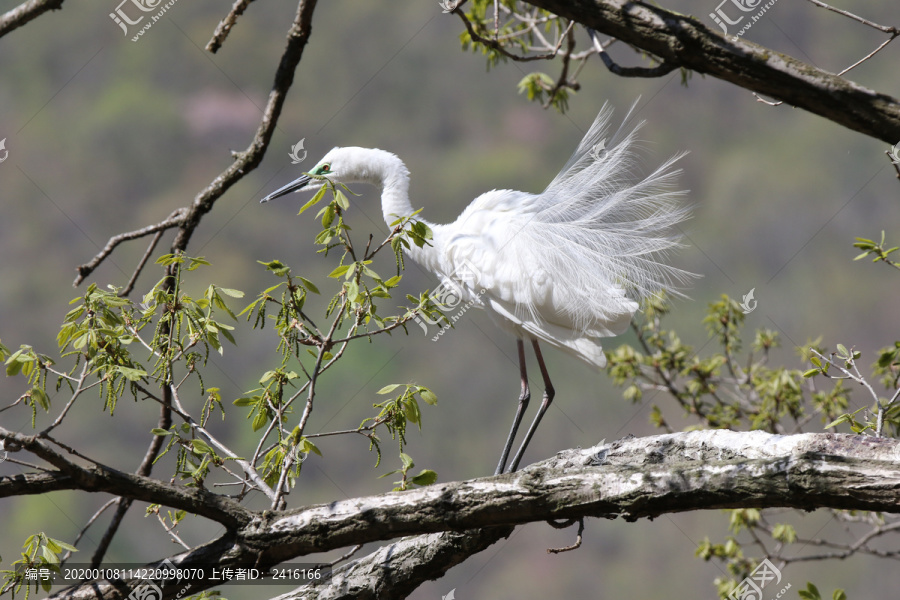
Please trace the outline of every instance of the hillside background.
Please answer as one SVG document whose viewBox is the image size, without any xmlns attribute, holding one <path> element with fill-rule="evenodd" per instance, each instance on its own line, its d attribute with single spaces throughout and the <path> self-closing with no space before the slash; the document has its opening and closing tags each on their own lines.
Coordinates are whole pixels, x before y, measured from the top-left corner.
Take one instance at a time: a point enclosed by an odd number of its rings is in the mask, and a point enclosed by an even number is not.
<svg viewBox="0 0 900 600">
<path fill-rule="evenodd" d="M 482 56 L 459 50 L 460 20 L 442 13 L 436 1 L 376 2 L 320 1 L 313 30 L 275 138 L 261 167 L 230 190 L 194 235 L 188 253 L 213 262 L 195 280 L 244 290 L 249 296 L 274 283 L 257 261 L 278 258 L 318 283 L 334 266 L 315 253 L 316 220 L 296 212 L 306 196 L 292 196 L 260 207 L 258 198 L 299 174 L 287 153 L 302 137 L 309 154 L 304 169 L 335 145 L 385 148 L 403 157 L 412 173 L 412 202 L 436 223 L 450 221 L 478 194 L 498 187 L 540 192 L 560 169 L 606 100 L 616 107 L 617 122 L 639 95 L 649 167 L 684 149 L 682 184 L 697 210 L 686 228 L 690 246 L 676 258 L 677 265 L 703 275 L 686 300 L 677 301 L 669 324 L 700 351 L 708 339 L 701 321 L 707 305 L 725 294 L 739 299 L 753 287 L 758 304 L 746 325 L 777 329 L 785 346 L 774 357 L 790 368 L 802 367 L 793 348 L 821 335 L 824 344 L 855 346 L 869 365 L 876 350 L 899 339 L 897 294 L 900 281 L 886 266 L 852 262 L 854 236 L 897 240 L 899 185 L 884 145 L 797 109 L 762 105 L 748 91 L 696 74 L 683 86 L 678 72 L 651 80 L 616 78 L 595 59 L 586 66 L 567 115 L 544 110 L 516 92 L 517 81 L 534 69 L 557 75 L 558 65 L 508 63 L 487 71 Z M 180 1 L 135 43 L 109 17 L 114 0 L 88 3 L 71 2 L 0 39 L 0 135 L 10 154 L 0 167 L 0 338 L 10 349 L 26 343 L 53 356 L 56 332 L 72 298 L 75 267 L 88 261 L 112 235 L 161 221 L 175 208 L 186 205 L 249 143 L 256 129 L 296 6 L 291 2 L 254 2 L 217 55 L 202 50 L 230 3 Z M 436 344 L 416 330 L 357 347 L 342 375 L 325 377 L 309 432 L 355 427 L 371 410 L 378 389 L 389 383 L 413 381 L 433 388 L 440 404 L 423 408 L 424 432 L 411 432 L 409 451 L 418 466 L 435 469 L 443 482 L 492 473 L 519 394 L 514 341 L 497 332 L 486 316 L 472 311 Z M 721 542 L 727 534 L 727 516 L 716 512 L 665 516 L 653 522 L 589 521 L 582 550 L 551 556 L 544 548 L 571 544 L 575 532 L 533 523 L 414 593 L 414 598 L 437 599 L 456 588 L 456 598 L 716 598 L 711 582 L 722 570 L 693 556 L 704 535 Z M 600 374 L 561 354 L 547 351 L 557 396 L 525 458 L 531 462 L 570 447 L 656 432 L 646 419 L 654 403 L 678 423 L 678 409 L 661 394 L 632 405 Z M 871 51 L 883 40 L 863 26 L 805 3 L 780 0 L 746 37 L 836 73 Z M 135 469 L 158 409 L 126 400 L 109 416 L 96 398 L 84 397 L 61 433 L 62 440 L 122 470 Z M 397 466 L 390 442 L 378 471 L 363 439 L 333 438 L 305 466 L 291 506 L 388 491 L 392 480 L 375 477 Z M 0 500 L 0 554 L 6 569 L 27 536 L 38 531 L 69 542 L 106 497 L 56 492 L 38 497 Z M 844 562 L 791 564 L 783 573 L 796 591 L 812 579 L 824 593 L 841 586 L 852 600 L 897 594 L 893 563 L 860 557 Z M 243 321 L 236 332 L 240 346 L 211 357 L 205 380 L 231 401 L 257 385 L 277 341 L 271 331 L 255 334 Z M 108 557 L 115 562 L 148 562 L 179 550 L 136 503 Z M 896 43 L 849 75 L 859 84 L 900 97 L 899 47 Z M 376 193 L 359 186 L 348 219 L 357 236 L 386 234 Z M 89 281 L 124 286 L 148 239 L 122 246 Z M 786 514 L 804 536 L 849 539 L 823 510 L 800 519 Z M 251 444 L 242 409 L 231 407 L 228 420 L 214 425 L 239 453 Z M 898 24 L 896 3 L 878 0 L 849 7 L 878 23 Z M 437 281 L 409 261 L 400 291 L 417 294 Z M 195 519 L 179 529 L 194 544 L 218 534 L 215 527 Z M 223 587 L 230 600 L 274 596 L 281 588 Z M 706 18 L 714 1 L 677 0 L 665 7 Z M 16 409 L 0 413 L 4 428 L 30 431 L 30 413 Z M 11 403 L 24 391 L 23 379 L 0 379 L 0 405 Z M 87 560 L 105 528 L 107 516 L 82 539 L 80 557 Z M 135 298 L 159 280 L 160 269 L 151 266 L 139 279 Z M 628 66 L 638 57 L 617 47 L 614 56 Z M 153 474 L 167 478 L 170 465 L 163 460 Z M 4 463 L 0 474 L 16 474 L 20 467 Z M 19 2 L 0 0 L 0 12 Z"/>
</svg>

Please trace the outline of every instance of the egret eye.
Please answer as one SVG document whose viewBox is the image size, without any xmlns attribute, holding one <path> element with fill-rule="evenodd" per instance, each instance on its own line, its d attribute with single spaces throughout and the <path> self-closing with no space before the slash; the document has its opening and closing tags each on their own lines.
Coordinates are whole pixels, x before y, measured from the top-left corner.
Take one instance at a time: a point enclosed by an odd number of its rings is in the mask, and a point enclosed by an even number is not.
<svg viewBox="0 0 900 600">
<path fill-rule="evenodd" d="M 329 173 L 330 169 L 330 165 L 328 164 L 323 164 L 319 169 L 319 174 Z"/>
</svg>

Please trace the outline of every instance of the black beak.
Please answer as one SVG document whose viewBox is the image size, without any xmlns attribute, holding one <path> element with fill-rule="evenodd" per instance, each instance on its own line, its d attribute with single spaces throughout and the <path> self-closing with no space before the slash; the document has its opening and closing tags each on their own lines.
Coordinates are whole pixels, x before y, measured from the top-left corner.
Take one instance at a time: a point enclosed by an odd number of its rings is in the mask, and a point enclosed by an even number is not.
<svg viewBox="0 0 900 600">
<path fill-rule="evenodd" d="M 299 190 L 308 184 L 311 179 L 309 175 L 304 174 L 304 175 L 269 194 L 260 200 L 260 203 L 265 203 L 269 201 Z"/>
</svg>

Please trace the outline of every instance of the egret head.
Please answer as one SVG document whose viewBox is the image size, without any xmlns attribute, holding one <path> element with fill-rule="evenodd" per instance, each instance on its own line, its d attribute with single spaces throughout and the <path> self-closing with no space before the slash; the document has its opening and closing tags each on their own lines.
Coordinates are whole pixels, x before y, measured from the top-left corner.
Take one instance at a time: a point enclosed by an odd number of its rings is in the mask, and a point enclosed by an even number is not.
<svg viewBox="0 0 900 600">
<path fill-rule="evenodd" d="M 305 190 L 318 190 L 325 182 L 324 177 L 336 183 L 350 184 L 355 183 L 367 183 L 381 187 L 387 178 L 399 175 L 408 177 L 408 172 L 400 159 L 394 154 L 381 150 L 356 147 L 336 147 L 330 151 L 307 173 L 264 197 L 260 202 L 263 203 L 296 191 Z"/>
</svg>

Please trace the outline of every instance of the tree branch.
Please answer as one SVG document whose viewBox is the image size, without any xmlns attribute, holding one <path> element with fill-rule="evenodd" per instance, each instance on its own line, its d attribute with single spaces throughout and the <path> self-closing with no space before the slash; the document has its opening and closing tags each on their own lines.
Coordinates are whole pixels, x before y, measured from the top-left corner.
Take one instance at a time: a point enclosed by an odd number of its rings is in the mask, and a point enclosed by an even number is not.
<svg viewBox="0 0 900 600">
<path fill-rule="evenodd" d="M 390 600 L 407 598 L 421 583 L 441 577 L 450 569 L 512 533 L 513 527 L 493 527 L 459 533 L 449 532 L 404 538 L 394 543 L 386 545 L 369 555 L 334 570 L 330 581 L 324 585 L 307 585 L 277 597 L 272 600 Z"/>
<path fill-rule="evenodd" d="M 845 127 L 891 144 L 900 139 L 900 103 L 893 97 L 877 92 L 793 58 L 740 38 L 727 38 L 712 30 L 695 18 L 632 0 L 523 0 L 528 3 L 611 36 L 659 57 L 666 64 L 675 65 L 713 76 L 761 94 L 775 98 L 823 117 Z"/>
<path fill-rule="evenodd" d="M 23 25 L 36 18 L 45 12 L 51 10 L 61 10 L 61 6 L 64 0 L 29 0 L 8 11 L 0 16 L 0 37 Z"/>
<path fill-rule="evenodd" d="M 812 510 L 822 507 L 900 513 L 900 466 L 896 459 L 900 449 L 898 440 L 841 434 L 776 435 L 758 431 L 705 430 L 624 440 L 587 449 L 569 450 L 517 472 L 281 511 L 262 511 L 238 531 L 218 557 L 206 550 L 170 559 L 179 566 L 204 565 L 209 567 L 251 562 L 263 569 L 300 556 L 409 535 L 422 537 L 401 541 L 338 570 L 334 579 L 308 591 L 318 598 L 365 597 L 391 598 L 410 590 L 507 534 L 514 525 L 551 519 L 575 519 L 588 516 L 634 520 L 678 512 L 709 509 L 787 507 Z M 69 590 L 58 598 L 121 598 L 109 584 L 95 582 L 84 588 L 96 597 Z M 198 582 L 190 593 L 216 586 L 216 582 Z M 420 536 L 440 532 L 458 532 L 447 536 Z M 424 550 L 436 544 L 433 554 Z"/>
<path fill-rule="evenodd" d="M 141 238 L 156 233 L 155 240 L 162 232 L 180 225 L 183 219 L 185 208 L 174 210 L 164 221 L 157 224 L 148 226 L 131 232 L 124 233 L 111 237 L 105 247 L 89 262 L 76 268 L 78 274 L 72 285 L 76 287 L 98 267 L 113 251 L 117 246 L 123 242 Z M 136 280 L 139 268 L 132 277 L 132 281 Z M 141 261 L 141 266 L 146 263 L 146 258 Z"/>
<path fill-rule="evenodd" d="M 161 504 L 182 509 L 218 522 L 230 528 L 242 527 L 250 521 L 252 512 L 231 499 L 200 488 L 189 488 L 163 482 L 140 475 L 125 473 L 97 463 L 87 467 L 79 465 L 54 450 L 41 438 L 14 433 L 0 426 L 0 439 L 5 440 L 7 451 L 12 452 L 27 450 L 59 469 L 57 473 L 8 477 L 0 477 L 0 497 L 43 493 L 52 489 L 74 489 L 90 492 L 105 492 L 126 498 Z"/>
<path fill-rule="evenodd" d="M 208 43 L 205 49 L 211 53 L 216 53 L 221 47 L 234 25 L 236 24 L 238 17 L 242 15 L 253 0 L 236 0 L 231 10 L 228 14 L 218 25 L 211 39 Z"/>
</svg>

